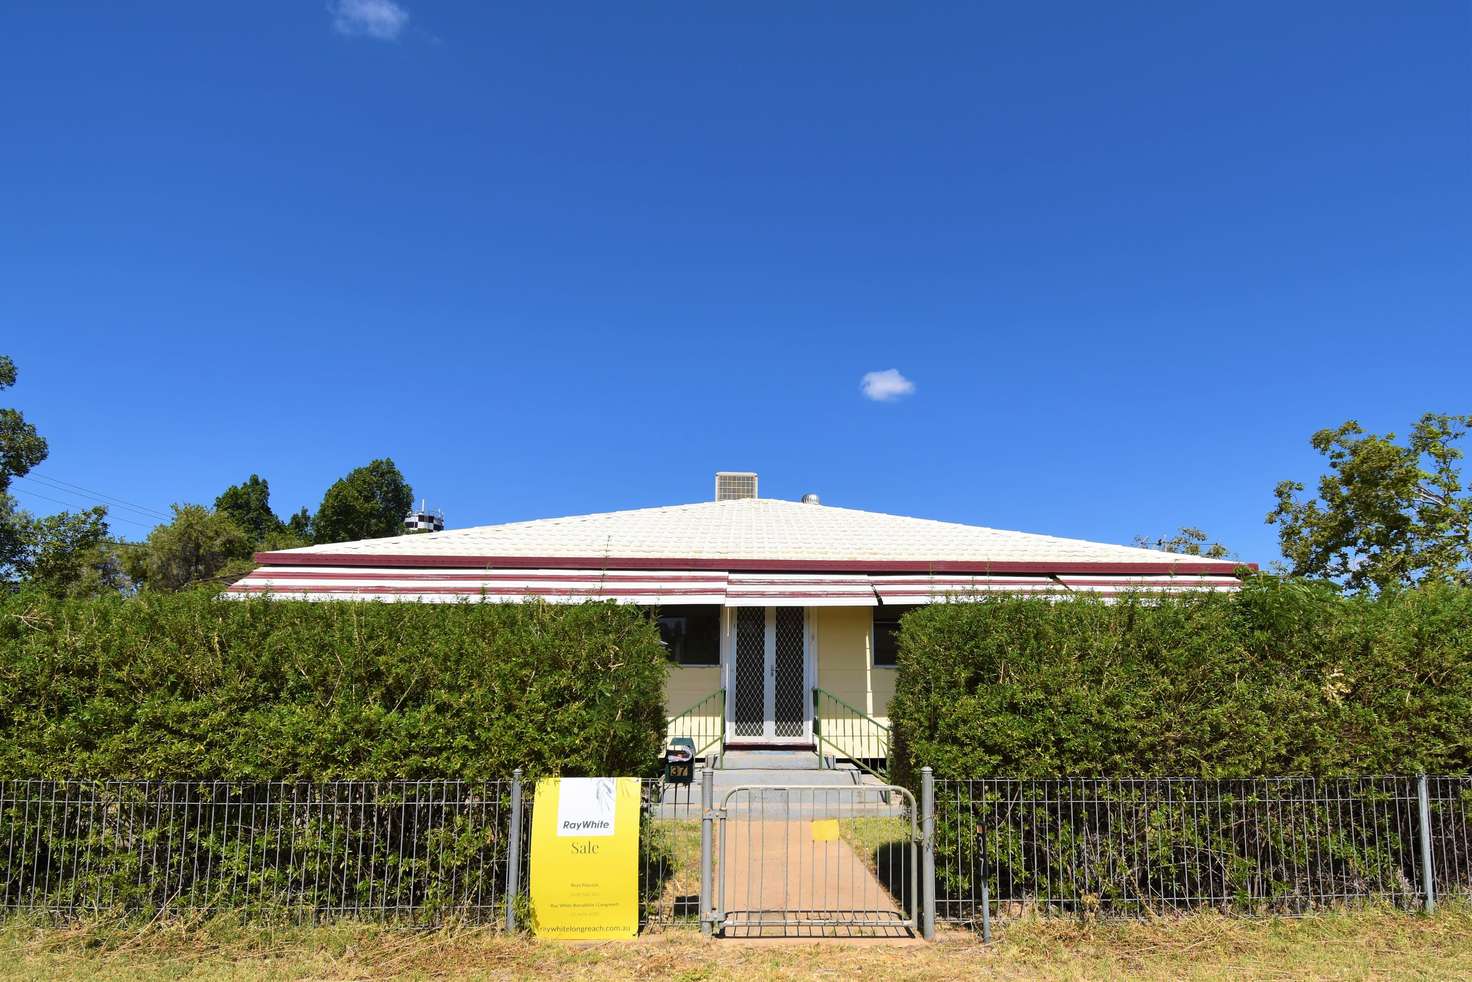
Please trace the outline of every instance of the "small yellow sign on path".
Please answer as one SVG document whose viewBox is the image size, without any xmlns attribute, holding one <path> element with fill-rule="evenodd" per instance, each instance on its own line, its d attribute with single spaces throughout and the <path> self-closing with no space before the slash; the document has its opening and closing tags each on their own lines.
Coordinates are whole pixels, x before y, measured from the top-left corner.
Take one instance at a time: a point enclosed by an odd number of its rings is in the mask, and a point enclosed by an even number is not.
<svg viewBox="0 0 1472 982">
<path fill-rule="evenodd" d="M 638 926 L 637 867 L 641 802 L 638 778 L 551 778 L 538 781 L 534 799 L 530 863 L 530 882 L 534 934 L 544 938 L 586 940 L 636 937 Z"/>
<path fill-rule="evenodd" d="M 813 842 L 830 842 L 839 840 L 839 823 L 837 819 L 826 819 L 811 821 L 811 837 Z"/>
</svg>

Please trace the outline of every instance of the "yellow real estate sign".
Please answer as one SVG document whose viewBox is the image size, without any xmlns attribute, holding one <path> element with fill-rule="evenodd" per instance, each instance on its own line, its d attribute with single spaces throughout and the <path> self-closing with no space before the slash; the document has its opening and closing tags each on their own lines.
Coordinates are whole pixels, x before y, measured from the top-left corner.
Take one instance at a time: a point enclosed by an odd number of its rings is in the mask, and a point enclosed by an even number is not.
<svg viewBox="0 0 1472 982">
<path fill-rule="evenodd" d="M 637 873 L 640 811 L 640 786 L 638 778 L 551 778 L 538 781 L 534 799 L 530 863 L 530 883 L 534 931 L 538 936 L 557 939 L 602 939 L 636 937 L 638 924 Z"/>
</svg>

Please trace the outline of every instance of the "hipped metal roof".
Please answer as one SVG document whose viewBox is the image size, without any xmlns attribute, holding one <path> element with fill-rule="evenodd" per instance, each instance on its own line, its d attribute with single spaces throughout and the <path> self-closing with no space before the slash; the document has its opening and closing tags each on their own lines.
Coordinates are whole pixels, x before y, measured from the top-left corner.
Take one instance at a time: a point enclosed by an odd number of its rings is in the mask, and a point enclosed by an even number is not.
<svg viewBox="0 0 1472 982">
<path fill-rule="evenodd" d="M 233 597 L 260 594 L 321 598 L 512 601 L 536 596 L 555 601 L 610 599 L 631 603 L 723 603 L 729 605 L 859 605 L 929 602 L 945 597 L 1003 592 L 1036 594 L 1095 592 L 1110 595 L 1128 590 L 1236 589 L 1236 563 L 1131 547 L 773 499 L 740 499 L 532 521 L 308 547 L 256 555 L 262 566 L 228 591 Z"/>
</svg>

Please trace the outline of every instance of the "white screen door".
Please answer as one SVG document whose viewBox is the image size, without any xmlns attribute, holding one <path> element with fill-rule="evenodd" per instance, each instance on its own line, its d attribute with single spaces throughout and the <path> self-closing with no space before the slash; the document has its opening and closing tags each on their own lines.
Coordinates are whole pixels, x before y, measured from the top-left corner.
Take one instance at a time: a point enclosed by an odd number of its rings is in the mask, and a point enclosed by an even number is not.
<svg viewBox="0 0 1472 982">
<path fill-rule="evenodd" d="M 727 711 L 727 738 L 730 743 L 811 743 L 811 695 L 808 628 L 804 607 L 737 607 L 729 610 L 728 634 Z"/>
</svg>

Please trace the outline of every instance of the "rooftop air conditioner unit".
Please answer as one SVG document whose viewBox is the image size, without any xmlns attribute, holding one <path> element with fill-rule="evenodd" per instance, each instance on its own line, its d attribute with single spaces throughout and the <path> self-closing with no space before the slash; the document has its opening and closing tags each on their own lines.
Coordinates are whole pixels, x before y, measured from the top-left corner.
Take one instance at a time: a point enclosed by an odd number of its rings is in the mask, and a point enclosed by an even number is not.
<svg viewBox="0 0 1472 982">
<path fill-rule="evenodd" d="M 717 472 L 715 476 L 715 501 L 721 501 L 754 498 L 758 497 L 758 478 L 755 472 Z"/>
</svg>

